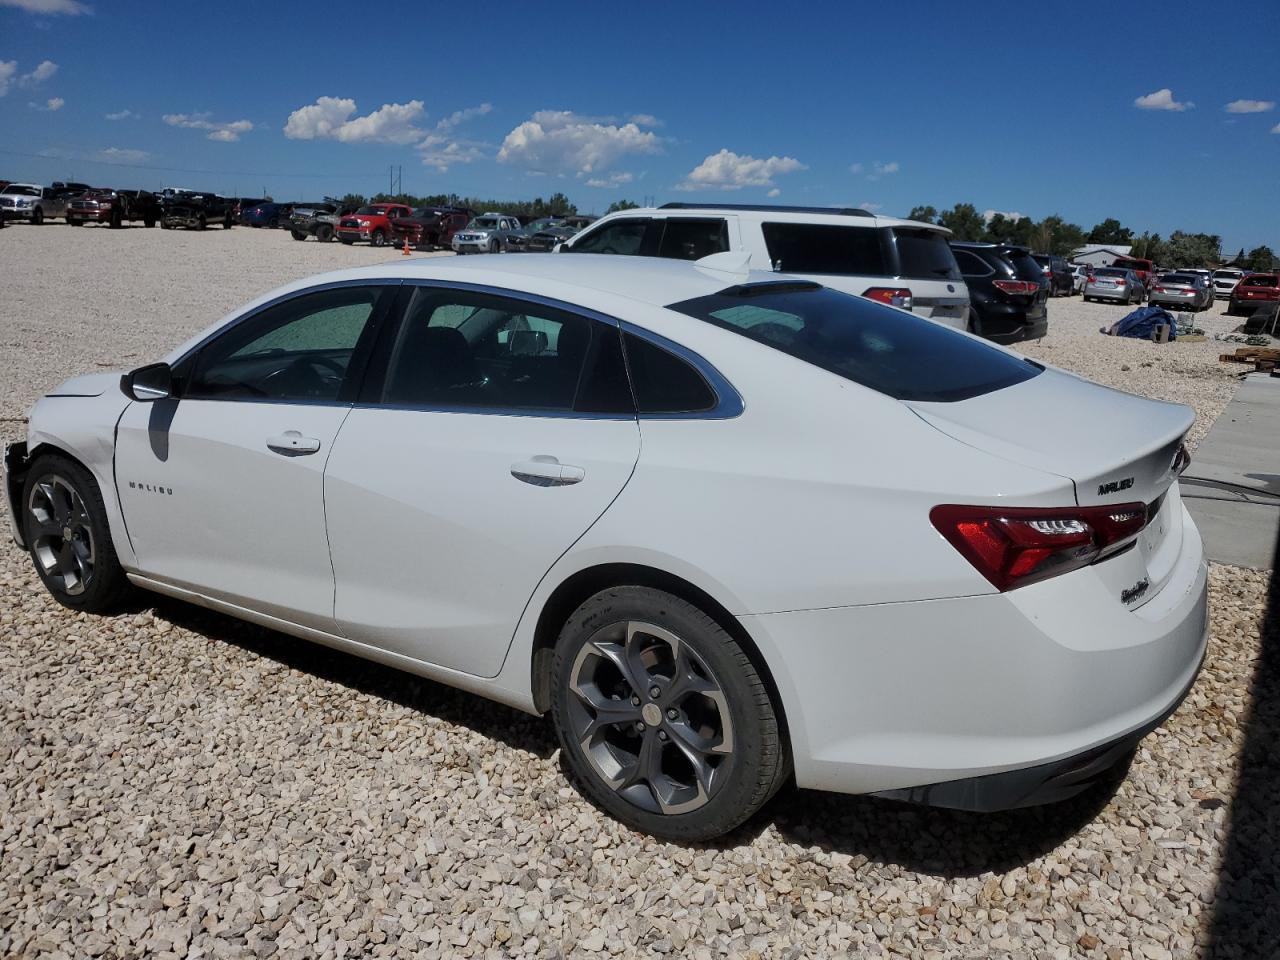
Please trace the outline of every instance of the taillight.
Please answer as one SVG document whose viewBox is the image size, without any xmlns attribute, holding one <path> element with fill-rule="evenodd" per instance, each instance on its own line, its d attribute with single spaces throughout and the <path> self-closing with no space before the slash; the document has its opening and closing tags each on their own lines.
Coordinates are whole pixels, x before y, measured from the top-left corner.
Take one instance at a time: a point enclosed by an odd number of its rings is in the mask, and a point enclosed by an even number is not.
<svg viewBox="0 0 1280 960">
<path fill-rule="evenodd" d="M 1146 504 L 1128 503 L 1113 506 L 1050 508 L 1009 508 L 982 506 L 939 505 L 929 515 L 935 528 L 997 589 L 1004 592 L 1088 566 L 1128 547 L 1149 521 Z"/>
<path fill-rule="evenodd" d="M 997 279 L 992 282 L 998 289 L 1008 294 L 1027 295 L 1036 293 L 1040 287 L 1037 282 L 1021 280 L 1009 280 Z"/>
<path fill-rule="evenodd" d="M 872 288 L 865 291 L 862 296 L 880 303 L 908 310 L 912 310 L 913 302 L 913 296 L 911 290 L 906 288 Z"/>
</svg>

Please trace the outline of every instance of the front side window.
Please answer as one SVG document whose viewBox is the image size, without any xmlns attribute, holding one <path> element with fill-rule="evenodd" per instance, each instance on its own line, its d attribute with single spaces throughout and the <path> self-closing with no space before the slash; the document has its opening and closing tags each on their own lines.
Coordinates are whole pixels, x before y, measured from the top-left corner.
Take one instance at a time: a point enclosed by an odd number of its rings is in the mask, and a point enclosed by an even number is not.
<svg viewBox="0 0 1280 960">
<path fill-rule="evenodd" d="M 622 370 L 617 328 L 573 313 L 505 297 L 433 287 L 415 289 L 389 357 L 381 402 L 394 405 L 489 408 L 523 410 L 611 412 L 619 405 L 630 407 L 629 394 L 619 401 L 618 378 Z"/>
<path fill-rule="evenodd" d="M 567 250 L 576 253 L 592 253 L 622 255 L 655 255 L 655 251 L 648 249 L 652 245 L 646 242 L 652 221 L 648 219 L 637 218 L 616 220 L 589 232 L 580 235 Z"/>
<path fill-rule="evenodd" d="M 749 285 L 670 305 L 671 309 L 743 336 L 886 395 L 903 400 L 950 402 L 982 395 L 1031 379 L 1041 371 L 1040 367 L 929 320 L 824 287 L 778 283 Z"/>
<path fill-rule="evenodd" d="M 770 261 L 775 269 L 785 273 L 875 276 L 892 275 L 884 247 L 882 231 L 876 228 L 806 223 L 762 223 L 762 229 Z"/>
<path fill-rule="evenodd" d="M 218 336 L 199 351 L 181 395 L 191 399 L 337 401 L 358 345 L 386 288 L 371 286 L 337 288 L 303 295 L 265 309 Z"/>
</svg>

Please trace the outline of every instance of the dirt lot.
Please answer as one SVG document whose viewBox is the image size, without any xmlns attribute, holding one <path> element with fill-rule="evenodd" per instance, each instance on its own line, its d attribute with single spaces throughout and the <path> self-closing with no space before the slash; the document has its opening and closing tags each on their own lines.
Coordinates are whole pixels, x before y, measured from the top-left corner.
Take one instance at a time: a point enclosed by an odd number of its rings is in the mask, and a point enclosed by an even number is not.
<svg viewBox="0 0 1280 960">
<path fill-rule="evenodd" d="M 608 821 L 567 785 L 547 723 L 421 680 L 174 602 L 111 619 L 76 616 L 47 600 L 25 556 L 5 542 L 0 560 L 0 957 L 464 957 L 629 955 L 780 957 L 870 956 L 1067 958 L 1266 957 L 1280 955 L 1277 709 L 1276 657 L 1259 640 L 1269 575 L 1213 567 L 1211 642 L 1206 670 L 1184 706 L 1144 743 L 1122 783 L 1055 807 L 985 817 L 925 810 L 874 800 L 788 790 L 740 834 L 719 845 L 691 848 L 655 842 Z M 293 242 L 286 233 L 242 229 L 199 233 L 19 226 L 0 232 L 0 413 L 5 437 L 19 437 L 26 408 L 40 393 L 74 373 L 142 364 L 268 287 L 326 269 L 399 257 L 399 252 Z M 1072 299 L 1051 302 L 1051 335 L 1026 353 L 1131 391 L 1193 404 L 1201 437 L 1235 387 L 1213 341 L 1159 346 L 1099 336 L 1125 310 Z M 1200 322 L 1211 334 L 1235 326 L 1217 311 Z"/>
</svg>

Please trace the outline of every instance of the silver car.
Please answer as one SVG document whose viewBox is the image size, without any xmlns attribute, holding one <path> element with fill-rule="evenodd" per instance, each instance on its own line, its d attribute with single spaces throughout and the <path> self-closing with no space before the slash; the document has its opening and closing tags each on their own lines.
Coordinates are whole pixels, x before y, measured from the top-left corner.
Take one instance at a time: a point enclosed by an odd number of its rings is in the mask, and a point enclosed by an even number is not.
<svg viewBox="0 0 1280 960">
<path fill-rule="evenodd" d="M 1142 283 L 1132 270 L 1113 267 L 1100 267 L 1095 269 L 1086 282 L 1083 292 L 1083 300 L 1104 300 L 1115 301 L 1126 304 L 1143 302 L 1146 293 Z"/>
<path fill-rule="evenodd" d="M 521 230 L 521 226 L 517 217 L 496 213 L 487 213 L 473 218 L 463 229 L 455 233 L 451 241 L 452 248 L 457 254 L 474 253 L 498 253 L 504 249 L 505 237 Z"/>
<path fill-rule="evenodd" d="M 1214 301 L 1214 293 L 1206 278 L 1199 273 L 1188 271 L 1179 271 L 1167 274 L 1157 279 L 1152 286 L 1149 299 L 1149 304 L 1185 309 L 1197 312 L 1210 308 Z"/>
</svg>

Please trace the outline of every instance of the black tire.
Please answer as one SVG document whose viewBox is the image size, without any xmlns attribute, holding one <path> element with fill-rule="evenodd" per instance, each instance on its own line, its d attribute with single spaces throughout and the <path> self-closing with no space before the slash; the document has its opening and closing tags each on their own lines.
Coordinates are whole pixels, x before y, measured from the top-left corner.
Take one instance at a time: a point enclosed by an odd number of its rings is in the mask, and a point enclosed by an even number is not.
<svg viewBox="0 0 1280 960">
<path fill-rule="evenodd" d="M 317 227 L 315 234 L 317 240 L 323 243 L 327 243 L 333 240 L 334 235 L 334 231 L 332 227 L 326 224 L 323 224 Z"/>
<path fill-rule="evenodd" d="M 44 455 L 30 465 L 23 487 L 22 518 L 24 534 L 37 574 L 53 598 L 70 609 L 92 613 L 104 613 L 118 608 L 133 590 L 115 552 L 107 519 L 107 513 L 98 485 L 90 473 L 70 458 L 60 455 Z M 52 515 L 42 506 L 61 499 L 61 491 L 70 489 L 77 495 L 83 508 L 83 517 L 70 542 L 42 534 L 41 520 L 48 522 Z M 62 555 L 63 550 L 82 553 L 87 549 L 92 559 L 90 571 L 77 586 L 55 570 L 47 570 L 47 560 Z M 78 522 L 73 516 L 63 521 L 65 530 Z M 45 496 L 46 490 L 56 491 L 53 499 Z M 40 503 L 42 518 L 32 507 Z M 53 548 L 55 541 L 63 546 L 58 551 Z"/>
<path fill-rule="evenodd" d="M 341 243 L 344 245 L 351 245 L 354 243 L 354 239 L 342 236 L 339 237 Z"/>
<path fill-rule="evenodd" d="M 790 765 L 778 718 L 766 684 L 746 652 L 715 620 L 685 600 L 654 588 L 621 585 L 595 594 L 572 613 L 559 634 L 552 667 L 552 716 L 568 767 L 585 796 L 612 816 L 637 830 L 672 840 L 694 842 L 725 835 L 754 815 L 790 777 Z M 710 790 L 685 812 L 662 813 L 649 780 L 629 787 L 633 797 L 655 808 L 647 809 L 610 787 L 583 749 L 580 726 L 588 708 L 571 687 L 579 662 L 590 663 L 587 645 L 604 634 L 627 633 L 627 623 L 646 623 L 673 634 L 707 672 L 714 688 L 722 694 L 730 722 L 730 751 L 721 755 L 712 769 Z M 665 732 L 671 717 L 671 730 L 699 727 L 699 737 L 712 737 L 701 730 L 715 728 L 720 707 L 712 705 L 711 714 L 698 722 L 691 715 L 700 708 L 686 706 L 701 694 L 685 694 L 683 700 L 667 702 L 642 690 L 631 702 L 645 698 L 642 708 L 658 718 L 638 734 L 630 720 L 603 725 L 601 737 L 648 738 L 665 778 L 668 763 L 690 767 L 672 735 Z M 645 673 L 642 686 L 666 682 L 658 671 Z M 625 711 L 627 700 L 617 700 Z"/>
<path fill-rule="evenodd" d="M 290 233 L 293 240 L 298 241 L 305 241 L 306 238 L 306 234 L 295 230 L 291 230 Z"/>
<path fill-rule="evenodd" d="M 278 228 L 279 223 L 277 218 L 271 218 L 267 226 L 272 229 Z"/>
<path fill-rule="evenodd" d="M 30 218 L 30 223 L 33 225 L 42 225 L 44 221 L 44 215 L 42 209 L 36 208 L 33 212 Z"/>
<path fill-rule="evenodd" d="M 387 240 L 385 232 L 380 229 L 375 229 L 370 236 L 371 245 L 375 247 L 382 247 L 386 245 Z"/>
<path fill-rule="evenodd" d="M 109 225 L 111 229 L 121 229 L 123 226 L 123 214 L 118 210 L 113 210 L 111 214 Z"/>
<path fill-rule="evenodd" d="M 144 226 L 148 229 L 153 228 L 157 225 L 157 221 L 153 218 L 145 218 L 144 221 Z"/>
<path fill-rule="evenodd" d="M 77 227 L 81 227 L 84 225 L 84 221 L 78 220 L 69 220 L 68 223 L 70 226 Z"/>
<path fill-rule="evenodd" d="M 206 229 L 207 223 L 204 213 L 200 214 L 197 222 L 196 229 L 202 231 Z"/>
<path fill-rule="evenodd" d="M 488 251 L 491 254 L 495 254 L 501 252 L 499 241 L 495 239 L 489 242 Z"/>
<path fill-rule="evenodd" d="M 228 230 L 232 228 L 234 224 L 234 222 L 230 215 L 227 215 L 224 219 L 222 224 L 224 229 Z"/>
</svg>

